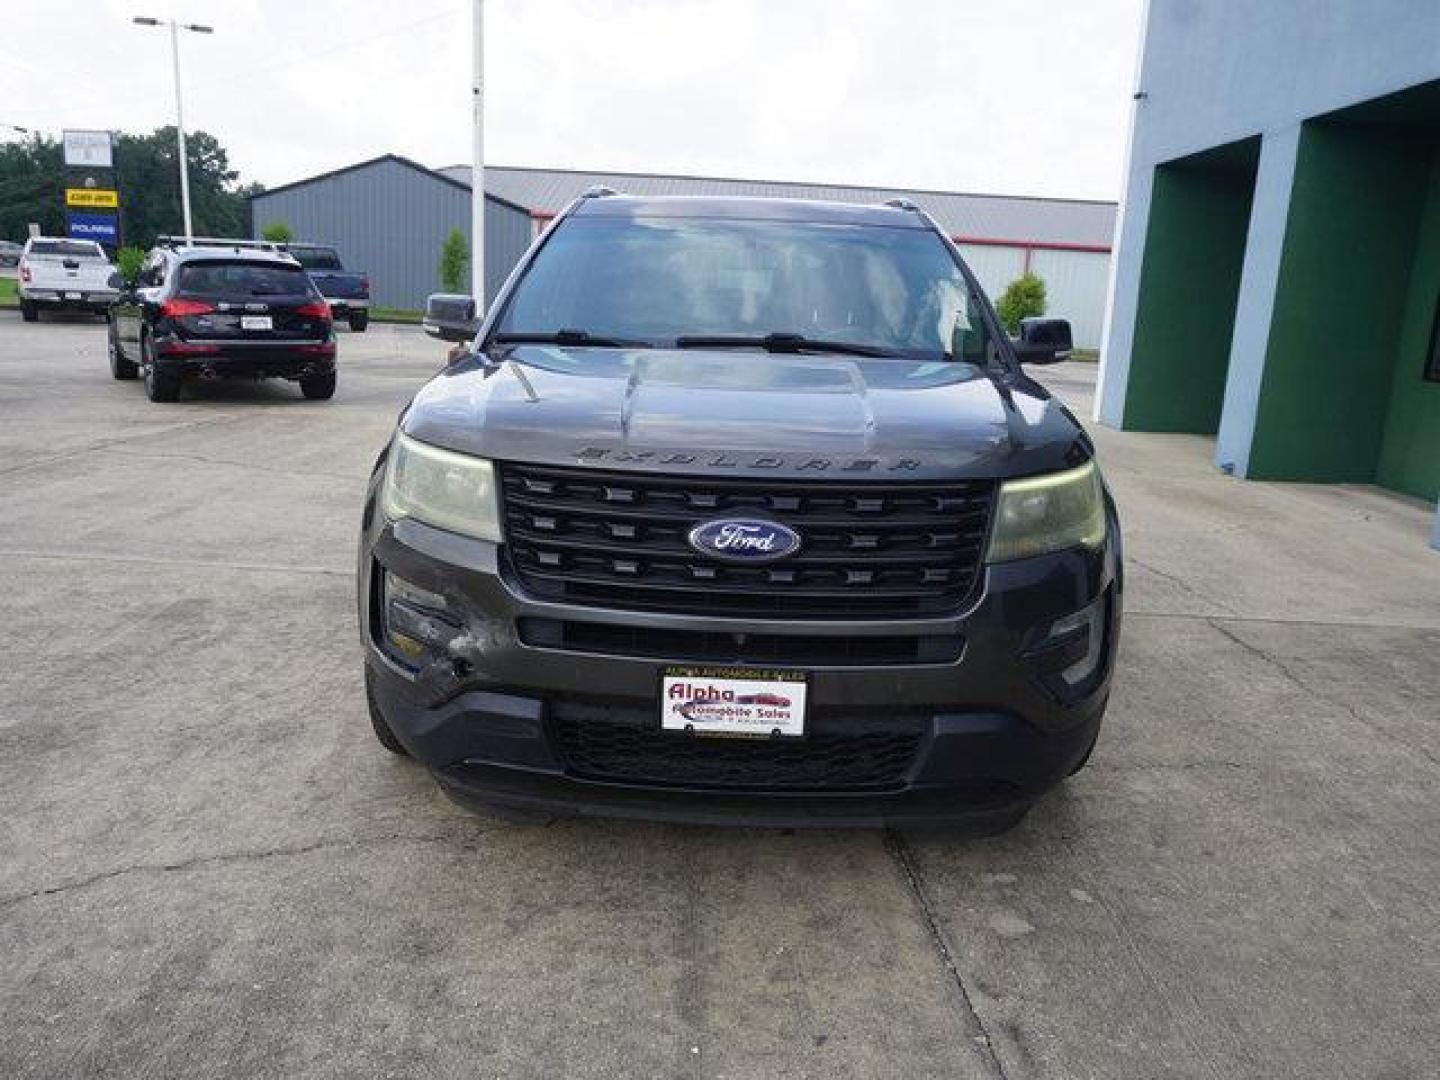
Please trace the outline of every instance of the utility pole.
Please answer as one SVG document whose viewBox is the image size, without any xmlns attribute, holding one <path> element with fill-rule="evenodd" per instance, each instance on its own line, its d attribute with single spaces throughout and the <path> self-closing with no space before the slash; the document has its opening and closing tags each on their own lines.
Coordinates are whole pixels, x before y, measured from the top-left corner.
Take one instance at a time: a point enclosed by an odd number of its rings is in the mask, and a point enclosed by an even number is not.
<svg viewBox="0 0 1440 1080">
<path fill-rule="evenodd" d="M 188 161 L 184 119 L 179 54 L 178 34 L 181 29 L 207 34 L 213 33 L 213 27 L 197 24 L 183 24 L 174 19 L 163 20 L 151 17 L 137 17 L 132 20 L 135 24 L 154 27 L 169 26 L 172 49 L 172 63 L 175 89 L 180 182 L 182 202 L 184 233 L 187 245 L 193 243 L 193 231 L 188 173 Z"/>
<path fill-rule="evenodd" d="M 483 314 L 485 307 L 485 207 L 484 184 L 484 37 L 483 32 L 484 0 L 473 0 L 473 73 L 472 96 L 473 121 L 472 198 L 471 212 L 472 222 L 472 295 L 475 299 L 477 315 Z"/>
</svg>

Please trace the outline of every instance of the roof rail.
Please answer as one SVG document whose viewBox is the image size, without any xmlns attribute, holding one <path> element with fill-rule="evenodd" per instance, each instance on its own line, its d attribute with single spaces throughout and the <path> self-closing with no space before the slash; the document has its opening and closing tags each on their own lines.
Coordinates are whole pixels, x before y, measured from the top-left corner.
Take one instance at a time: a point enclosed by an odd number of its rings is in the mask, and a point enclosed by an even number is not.
<svg viewBox="0 0 1440 1080">
<path fill-rule="evenodd" d="M 271 241 L 216 237 L 197 237 L 187 238 L 182 236 L 160 235 L 157 239 L 157 245 L 171 248 L 190 247 L 212 247 L 245 248 L 269 251 L 280 251 L 279 245 Z"/>
<path fill-rule="evenodd" d="M 914 202 L 907 198 L 896 197 L 884 201 L 883 205 L 894 208 L 909 211 L 919 212 L 921 208 Z"/>
<path fill-rule="evenodd" d="M 592 185 L 582 192 L 579 197 L 583 199 L 600 198 L 614 196 L 618 194 L 616 190 L 610 187 L 603 185 Z"/>
</svg>

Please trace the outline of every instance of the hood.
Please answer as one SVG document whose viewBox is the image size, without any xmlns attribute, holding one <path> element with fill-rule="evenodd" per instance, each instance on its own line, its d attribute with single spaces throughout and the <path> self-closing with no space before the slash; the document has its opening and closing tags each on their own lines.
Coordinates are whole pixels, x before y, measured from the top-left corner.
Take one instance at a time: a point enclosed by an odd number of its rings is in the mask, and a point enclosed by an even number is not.
<svg viewBox="0 0 1440 1080">
<path fill-rule="evenodd" d="M 492 459 L 672 472 L 931 479 L 1028 475 L 1068 467 L 1089 458 L 1091 444 L 1070 412 L 1031 380 L 993 377 L 970 364 L 766 353 L 741 350 L 641 350 L 518 346 L 482 360 L 465 361 L 439 374 L 417 394 L 401 423 L 406 433 L 427 443 Z"/>
</svg>

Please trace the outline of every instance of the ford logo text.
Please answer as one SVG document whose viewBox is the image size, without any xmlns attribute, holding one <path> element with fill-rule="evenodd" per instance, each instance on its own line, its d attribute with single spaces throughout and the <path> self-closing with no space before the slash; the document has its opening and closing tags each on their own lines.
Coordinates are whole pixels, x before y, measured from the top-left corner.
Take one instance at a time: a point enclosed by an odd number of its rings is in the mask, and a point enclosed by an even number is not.
<svg viewBox="0 0 1440 1080">
<path fill-rule="evenodd" d="M 760 562 L 778 560 L 794 553 L 801 547 L 801 538 L 795 531 L 782 524 L 768 520 L 731 518 L 714 520 L 697 525 L 688 535 L 688 542 L 697 552 L 724 560 L 742 562 Z"/>
</svg>

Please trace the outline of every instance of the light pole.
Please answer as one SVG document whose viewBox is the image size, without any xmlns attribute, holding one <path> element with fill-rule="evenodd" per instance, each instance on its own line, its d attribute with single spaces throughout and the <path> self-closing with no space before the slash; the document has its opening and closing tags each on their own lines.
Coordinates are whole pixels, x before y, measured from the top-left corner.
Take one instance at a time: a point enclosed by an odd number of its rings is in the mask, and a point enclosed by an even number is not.
<svg viewBox="0 0 1440 1080">
<path fill-rule="evenodd" d="M 473 15 L 473 72 L 472 95 L 473 120 L 472 195 L 472 295 L 475 299 L 477 314 L 483 314 L 485 307 L 485 223 L 484 172 L 484 63 L 483 16 L 484 0 L 474 0 Z"/>
<path fill-rule="evenodd" d="M 187 244 L 193 243 L 193 233 L 188 176 L 188 166 L 180 73 L 178 35 L 180 29 L 207 34 L 213 33 L 213 27 L 197 24 L 185 24 L 173 19 L 161 19 L 137 16 L 132 20 L 135 24 L 154 27 L 168 26 L 170 31 L 177 117 L 177 134 L 184 231 Z"/>
</svg>

